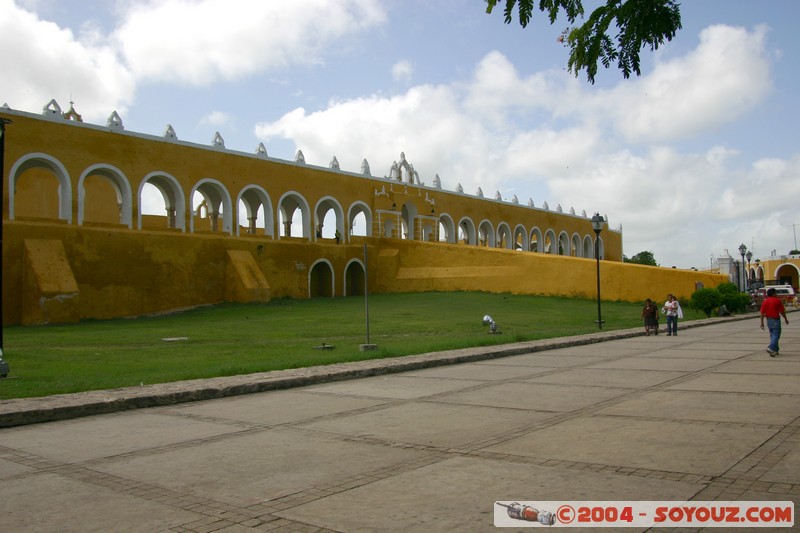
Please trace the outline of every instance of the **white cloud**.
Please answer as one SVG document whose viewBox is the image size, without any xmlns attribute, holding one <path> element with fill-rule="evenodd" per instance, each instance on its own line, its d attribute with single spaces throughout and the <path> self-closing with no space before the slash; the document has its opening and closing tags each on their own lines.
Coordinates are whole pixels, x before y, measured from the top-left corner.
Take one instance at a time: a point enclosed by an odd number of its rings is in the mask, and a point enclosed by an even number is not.
<svg viewBox="0 0 800 533">
<path fill-rule="evenodd" d="M 409 90 L 404 94 L 389 98 L 376 96 L 331 103 L 325 110 L 309 113 L 301 108 L 291 111 L 276 121 L 256 124 L 255 134 L 266 141 L 273 138 L 290 138 L 303 152 L 308 163 L 325 166 L 335 154 L 344 170 L 359 171 L 363 158 L 368 158 L 373 176 L 387 176 L 392 162 L 398 160 L 400 152 L 404 152 L 423 180 L 430 184 L 435 174 L 445 169 L 453 174 L 449 176 L 441 175 L 443 180 L 474 175 L 470 166 L 487 157 L 488 147 L 481 129 L 458 109 L 458 98 L 451 88 L 443 86 L 418 86 Z"/>
<path fill-rule="evenodd" d="M 200 120 L 200 124 L 205 125 L 210 125 L 216 127 L 223 126 L 231 124 L 232 118 L 229 114 L 219 111 L 213 111 L 205 116 Z"/>
<path fill-rule="evenodd" d="M 677 140 L 720 127 L 733 121 L 756 106 L 770 90 L 769 61 L 765 48 L 767 28 L 762 26 L 751 32 L 743 28 L 717 25 L 707 28 L 700 33 L 700 44 L 692 53 L 680 58 L 657 64 L 652 74 L 624 83 L 595 101 L 594 106 L 598 109 L 607 109 L 606 119 L 612 121 L 629 142 Z"/>
<path fill-rule="evenodd" d="M 400 81 L 405 82 L 410 81 L 413 73 L 413 67 L 410 62 L 405 60 L 401 60 L 396 63 L 392 66 L 391 72 L 392 76 L 395 81 Z"/>
<path fill-rule="evenodd" d="M 5 73 L 0 79 L 0 92 L 4 102 L 17 109 L 41 109 L 54 97 L 66 111 L 70 97 L 76 101 L 76 109 L 83 115 L 84 120 L 103 121 L 115 110 L 123 113 L 127 105 L 133 101 L 136 85 L 134 77 L 120 61 L 112 48 L 99 44 L 81 42 L 70 30 L 59 28 L 56 24 L 42 20 L 36 15 L 18 7 L 10 0 L 0 0 L 0 49 L 5 50 L 0 56 L 0 71 Z"/>
<path fill-rule="evenodd" d="M 702 31 L 697 48 L 680 57 L 657 61 L 651 72 L 604 89 L 587 84 L 560 69 L 527 73 L 525 64 L 494 50 L 484 54 L 466 78 L 435 85 L 417 85 L 395 95 L 359 93 L 357 88 L 334 89 L 353 96 L 332 100 L 321 109 L 295 109 L 274 120 L 255 125 L 255 134 L 263 140 L 298 146 L 311 164 L 326 166 L 335 154 L 344 170 L 359 171 L 363 157 L 368 159 L 374 176 L 385 175 L 402 150 L 429 185 L 438 172 L 447 190 L 461 183 L 469 194 L 481 186 L 487 196 L 517 194 L 523 204 L 529 195 L 537 202 L 610 215 L 612 228 L 623 222 L 626 255 L 652 249 L 659 260 L 679 263 L 685 258 L 705 255 L 709 246 L 726 247 L 741 234 L 777 235 L 796 222 L 796 198 L 800 197 L 800 155 L 744 161 L 737 150 L 716 139 L 688 148 L 686 140 L 721 131 L 757 110 L 772 91 L 771 60 L 778 56 L 768 50 L 766 26 L 753 29 L 716 25 Z M 18 6 L 45 6 L 55 0 L 0 1 L 0 45 L 5 52 L 0 59 L 0 100 L 17 109 L 38 111 L 54 96 L 65 108 L 71 95 L 85 120 L 102 124 L 113 109 L 123 114 L 144 82 L 173 89 L 175 85 L 204 86 L 203 97 L 224 94 L 223 83 L 269 72 L 292 85 L 286 88 L 306 102 L 321 101 L 313 86 L 304 86 L 286 66 L 316 66 L 388 20 L 381 0 L 295 0 L 288 2 L 229 0 L 149 0 L 114 4 L 116 20 L 106 21 L 107 33 L 94 21 L 66 30 Z M 426 65 L 419 57 L 409 56 L 390 67 L 394 80 L 407 83 Z M 191 116 L 195 125 L 231 128 L 239 119 L 218 110 L 203 117 Z M 196 102 L 201 97 L 183 88 Z"/>
<path fill-rule="evenodd" d="M 315 64 L 323 61 L 323 56 L 334 43 L 342 47 L 341 40 L 364 29 L 385 22 L 386 16 L 377 0 L 294 0 L 290 2 L 267 2 L 259 0 L 159 0 L 147 3 L 131 5 L 121 26 L 112 35 L 135 75 L 146 79 L 205 86 L 223 80 L 232 80 L 268 70 L 295 64 Z"/>
<path fill-rule="evenodd" d="M 698 225 L 718 233 L 726 226 L 739 226 L 742 217 L 759 216 L 769 199 L 752 201 L 753 186 L 782 187 L 781 207 L 800 196 L 797 161 L 760 161 L 750 170 L 737 168 L 737 151 L 722 145 L 711 146 L 704 152 L 686 152 L 665 142 L 719 127 L 758 105 L 771 90 L 770 64 L 765 51 L 765 27 L 752 30 L 714 25 L 702 32 L 699 46 L 685 56 L 657 64 L 651 73 L 603 91 L 577 82 L 567 73 L 556 71 L 523 76 L 501 52 L 489 52 L 477 65 L 471 79 L 450 85 L 414 87 L 394 97 L 377 96 L 332 102 L 324 109 L 310 113 L 300 108 L 271 123 L 260 123 L 255 130 L 258 137 L 292 139 L 308 158 L 324 165 L 335 153 L 345 169 L 360 169 L 360 161 L 347 156 L 368 157 L 375 175 L 386 175 L 390 162 L 403 150 L 428 184 L 436 172 L 450 191 L 460 182 L 470 194 L 480 185 L 488 196 L 499 189 L 505 198 L 513 192 L 568 209 L 609 214 L 613 229 L 623 223 L 626 255 L 656 248 L 671 262 L 704 255 L 709 244 L 686 233 Z"/>
</svg>

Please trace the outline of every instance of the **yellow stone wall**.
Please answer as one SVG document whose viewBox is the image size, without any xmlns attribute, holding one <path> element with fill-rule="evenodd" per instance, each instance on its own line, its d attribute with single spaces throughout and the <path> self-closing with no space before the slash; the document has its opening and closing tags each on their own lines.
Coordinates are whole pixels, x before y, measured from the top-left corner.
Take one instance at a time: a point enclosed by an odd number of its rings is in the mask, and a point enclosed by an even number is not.
<svg viewBox="0 0 800 533">
<path fill-rule="evenodd" d="M 6 129 L 3 171 L 3 324 L 24 324 L 136 315 L 224 301 L 265 301 L 275 297 L 341 296 L 363 293 L 365 243 L 368 249 L 370 292 L 477 290 L 595 298 L 594 232 L 587 217 L 444 190 L 434 187 L 347 172 L 133 133 L 114 127 L 103 127 L 5 110 L 0 115 L 13 121 Z M 709 287 L 727 279 L 720 275 L 622 264 L 622 233 L 606 227 L 601 234 L 601 278 L 603 299 L 637 301 L 647 297 L 661 298 L 669 291 L 686 298 L 699 280 Z M 29 270 L 49 256 L 43 252 L 30 256 L 34 241 L 47 241 L 50 256 L 63 249 L 64 257 L 62 279 L 74 278 L 79 293 L 70 297 L 68 307 L 42 308 L 35 293 L 54 280 L 31 277 Z M 164 215 L 139 214 L 139 192 L 145 181 L 165 190 Z M 239 204 L 240 199 L 265 210 L 267 223 L 251 232 Z M 316 229 L 330 209 L 336 214 L 343 241 L 318 236 Z M 303 235 L 287 236 L 277 213 L 304 217 Z M 360 211 L 371 221 L 367 236 L 350 235 L 350 218 Z M 547 253 L 528 251 L 531 234 L 540 239 L 554 235 Z M 199 190 L 208 198 L 208 214 L 193 211 L 193 191 Z M 465 220 L 474 227 L 467 243 L 457 237 L 455 226 Z M 439 220 L 452 223 L 451 242 L 439 242 Z M 482 223 L 489 233 L 477 235 Z M 176 208 L 172 222 L 167 208 Z"/>
</svg>

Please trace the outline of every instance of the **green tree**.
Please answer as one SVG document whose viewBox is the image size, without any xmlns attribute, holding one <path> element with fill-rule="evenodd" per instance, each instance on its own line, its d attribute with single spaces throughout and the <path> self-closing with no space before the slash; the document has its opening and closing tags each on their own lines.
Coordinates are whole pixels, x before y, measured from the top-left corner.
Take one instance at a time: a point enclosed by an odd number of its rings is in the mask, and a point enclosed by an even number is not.
<svg viewBox="0 0 800 533">
<path fill-rule="evenodd" d="M 566 28 L 559 40 L 570 49 L 568 69 L 577 77 L 581 70 L 585 70 L 588 82 L 594 84 L 599 61 L 608 69 L 614 61 L 626 79 L 633 73 L 640 75 L 640 50 L 648 45 L 652 52 L 666 41 L 670 41 L 682 27 L 679 4 L 674 0 L 606 0 L 606 4 L 595 9 L 582 25 Z M 582 0 L 539 0 L 538 9 L 548 15 L 551 25 L 558 19 L 559 11 L 563 9 L 570 24 L 574 24 L 578 18 L 583 19 L 584 11 Z M 521 26 L 526 27 L 532 18 L 535 0 L 505 0 L 504 16 L 505 23 L 510 24 L 514 17 L 514 6 L 518 5 L 518 19 Z M 500 0 L 486 0 L 486 13 L 491 13 Z M 618 34 L 612 39 L 609 33 L 613 22 Z"/>
<path fill-rule="evenodd" d="M 654 257 L 653 253 L 650 251 L 642 251 L 629 258 L 623 255 L 623 261 L 625 262 L 644 265 L 655 266 L 659 266 Z"/>
<path fill-rule="evenodd" d="M 722 297 L 719 291 L 714 288 L 701 288 L 693 293 L 690 300 L 690 305 L 693 309 L 701 311 L 705 313 L 707 317 L 710 317 L 712 312 L 722 304 Z"/>
</svg>

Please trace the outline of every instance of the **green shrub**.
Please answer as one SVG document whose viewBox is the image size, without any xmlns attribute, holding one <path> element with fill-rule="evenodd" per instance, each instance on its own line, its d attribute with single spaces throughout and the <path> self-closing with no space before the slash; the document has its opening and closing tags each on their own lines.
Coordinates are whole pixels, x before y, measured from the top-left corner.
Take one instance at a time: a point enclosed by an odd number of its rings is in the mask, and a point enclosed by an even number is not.
<svg viewBox="0 0 800 533">
<path fill-rule="evenodd" d="M 691 297 L 690 304 L 692 308 L 701 311 L 706 314 L 706 317 L 711 317 L 712 311 L 717 308 L 722 304 L 722 296 L 718 290 L 714 288 L 701 288 L 693 293 Z"/>
<path fill-rule="evenodd" d="M 732 313 L 738 313 L 745 312 L 750 301 L 750 296 L 746 293 L 741 292 L 735 284 L 729 282 L 725 282 L 716 287 L 721 297 L 721 305 L 725 305 L 728 310 Z"/>
</svg>

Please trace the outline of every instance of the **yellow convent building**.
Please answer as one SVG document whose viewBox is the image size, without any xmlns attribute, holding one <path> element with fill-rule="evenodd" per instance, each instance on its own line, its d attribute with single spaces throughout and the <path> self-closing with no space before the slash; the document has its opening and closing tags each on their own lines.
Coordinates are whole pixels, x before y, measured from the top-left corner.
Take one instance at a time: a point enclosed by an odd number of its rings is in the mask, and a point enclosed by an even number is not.
<svg viewBox="0 0 800 533">
<path fill-rule="evenodd" d="M 339 297 L 364 294 L 366 278 L 370 293 L 469 290 L 596 298 L 596 249 L 599 253 L 603 299 L 637 301 L 648 297 L 662 299 L 668 291 L 687 299 L 699 282 L 712 287 L 728 279 L 721 274 L 623 264 L 622 230 L 604 226 L 598 237 L 587 214 L 502 199 L 464 193 L 459 184 L 454 191 L 444 190 L 437 175 L 426 185 L 403 154 L 389 166 L 389 177 L 373 177 L 366 159 L 359 173 L 342 170 L 334 156 L 328 168 L 306 164 L 299 150 L 293 162 L 271 158 L 262 144 L 251 154 L 227 149 L 219 132 L 207 147 L 179 140 L 170 125 L 161 137 L 126 131 L 120 116 L 114 111 L 105 125 L 84 124 L 72 106 L 65 114 L 54 100 L 39 115 L 0 107 L 5 132 L 0 140 L 2 176 L 3 325 L 55 323 L 140 315 L 226 301 L 255 302 L 279 298 Z"/>
</svg>

